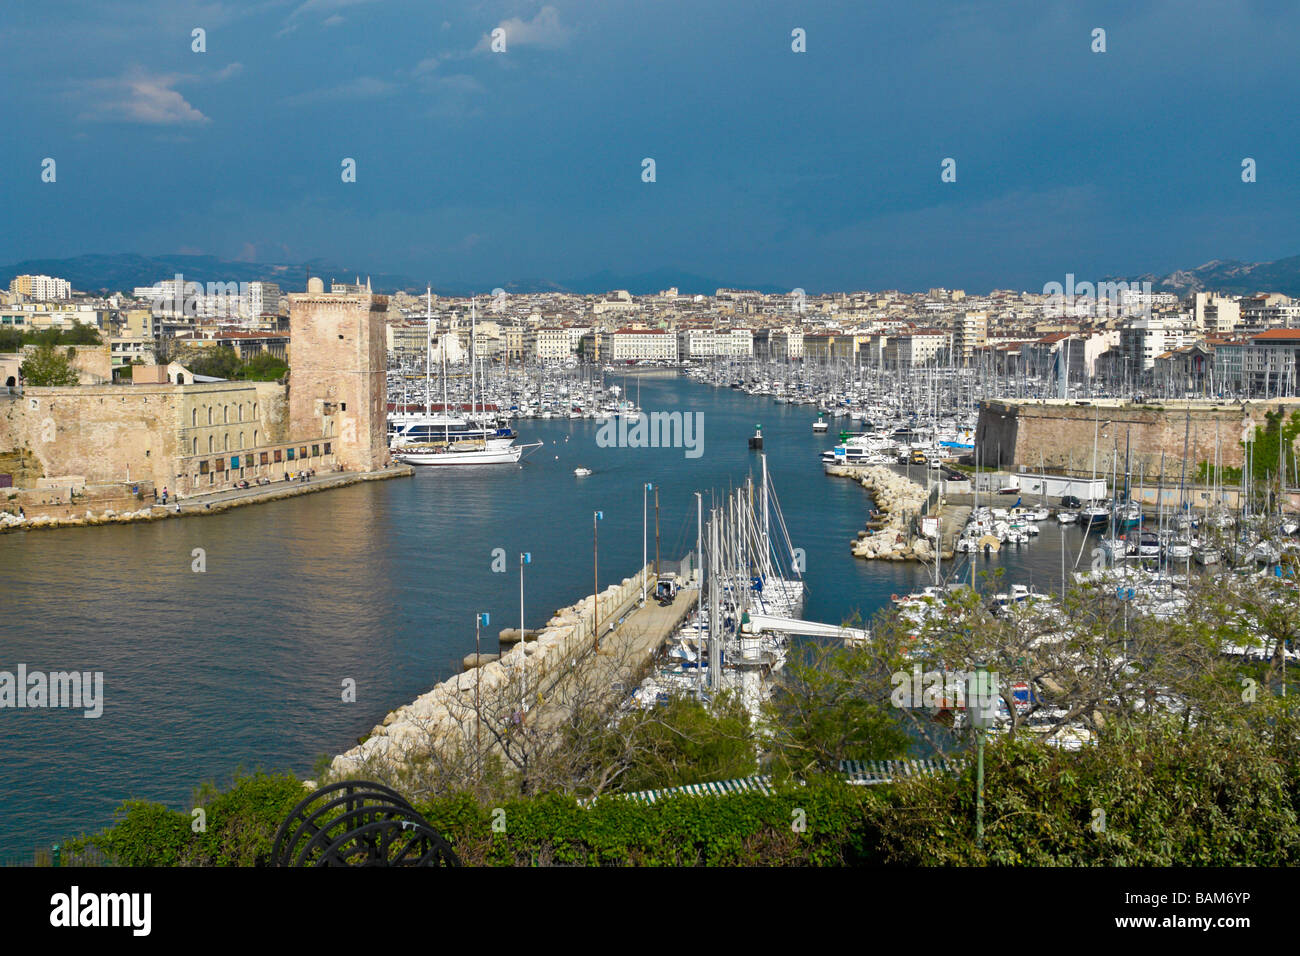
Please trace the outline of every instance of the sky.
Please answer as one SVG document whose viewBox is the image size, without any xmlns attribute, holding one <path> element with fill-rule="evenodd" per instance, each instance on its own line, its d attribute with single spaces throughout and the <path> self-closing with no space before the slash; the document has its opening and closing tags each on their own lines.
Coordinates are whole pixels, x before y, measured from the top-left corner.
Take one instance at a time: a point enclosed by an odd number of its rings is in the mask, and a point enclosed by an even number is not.
<svg viewBox="0 0 1300 956">
<path fill-rule="evenodd" d="M 443 284 L 496 286 L 523 279 L 569 280 L 605 270 L 624 276 L 670 268 L 726 282 L 808 289 L 1040 288 L 1046 283 L 1187 269 L 1212 259 L 1269 260 L 1299 254 L 1300 124 L 1295 123 L 1300 5 L 1291 0 L 785 2 L 778 0 L 546 0 L 542 3 L 381 0 L 115 0 L 111 3 L 13 0 L 0 22 L 0 209 L 0 262 L 95 253 L 201 253 L 264 263 L 316 259 Z M 1243 159 L 1254 159 L 1256 182 L 1242 182 Z M 955 161 L 955 182 L 941 181 L 944 159 Z M 41 181 L 44 159 L 54 159 L 55 182 Z M 355 160 L 355 182 L 343 182 L 343 160 Z M 793 30 L 803 30 L 806 51 L 794 52 Z M 1105 52 L 1094 52 L 1094 30 L 1104 29 Z M 654 160 L 654 182 L 644 182 L 644 159 Z"/>
</svg>

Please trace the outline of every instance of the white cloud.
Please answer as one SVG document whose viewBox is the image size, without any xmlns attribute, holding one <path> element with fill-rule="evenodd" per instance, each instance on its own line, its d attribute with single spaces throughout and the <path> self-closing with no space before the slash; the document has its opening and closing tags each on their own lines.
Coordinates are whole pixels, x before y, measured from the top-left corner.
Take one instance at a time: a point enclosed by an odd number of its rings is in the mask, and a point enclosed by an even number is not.
<svg viewBox="0 0 1300 956">
<path fill-rule="evenodd" d="M 192 82 L 194 77 L 181 74 L 152 74 L 140 68 L 135 68 L 118 78 L 96 80 L 89 85 L 90 91 L 100 94 L 82 115 L 83 119 L 107 121 L 115 120 L 155 125 L 182 125 L 207 124 L 210 119 L 188 102 L 182 94 L 173 87 L 186 82 Z"/>
<path fill-rule="evenodd" d="M 287 18 L 284 26 L 276 36 L 282 36 L 294 31 L 309 17 L 324 15 L 323 26 L 333 26 L 342 22 L 342 18 L 337 15 L 337 11 L 350 7 L 372 2 L 377 0 L 307 0 L 293 9 Z"/>
<path fill-rule="evenodd" d="M 561 25 L 557 8 L 548 5 L 541 8 L 530 22 L 517 17 L 500 21 L 497 28 L 504 30 L 507 49 L 524 46 L 532 46 L 545 49 L 556 49 L 566 45 L 572 33 L 571 29 Z M 473 52 L 489 52 L 491 48 L 491 31 L 481 37 Z"/>
</svg>

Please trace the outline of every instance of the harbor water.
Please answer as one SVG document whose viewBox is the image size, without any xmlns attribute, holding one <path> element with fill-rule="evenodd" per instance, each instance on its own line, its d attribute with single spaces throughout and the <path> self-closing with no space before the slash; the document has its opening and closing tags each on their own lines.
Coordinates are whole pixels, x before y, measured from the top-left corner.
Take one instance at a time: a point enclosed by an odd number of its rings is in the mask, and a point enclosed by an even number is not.
<svg viewBox="0 0 1300 956">
<path fill-rule="evenodd" d="M 108 825 L 122 800 L 139 797 L 187 808 L 193 786 L 207 780 L 224 783 L 240 768 L 309 773 L 319 755 L 345 751 L 386 714 L 459 669 L 462 657 L 475 649 L 475 616 L 490 613 L 483 649 L 495 652 L 497 629 L 519 625 L 519 552 L 531 552 L 524 579 L 526 625 L 538 628 L 557 609 L 592 592 L 594 511 L 604 513 L 596 527 L 601 588 L 641 566 L 644 483 L 658 489 L 660 549 L 665 560 L 681 558 L 695 546 L 695 490 L 724 492 L 759 474 L 759 459 L 746 442 L 761 422 L 770 474 L 794 545 L 806 552 L 807 618 L 836 624 L 873 615 L 894 594 L 928 582 L 934 568 L 855 559 L 848 550 L 872 503 L 856 482 L 824 476 L 819 456 L 849 419 L 836 419 L 828 434 L 813 434 L 815 410 L 696 383 L 671 371 L 639 375 L 639 402 L 646 411 L 702 412 L 702 454 L 690 458 L 682 448 L 599 447 L 596 420 L 520 420 L 520 440 L 545 442 L 522 465 L 423 469 L 412 478 L 368 483 L 200 518 L 0 535 L 0 671 L 103 671 L 103 716 L 88 720 L 81 710 L 0 709 L 0 861 L 18 860 L 35 848 Z M 1013 580 L 1047 591 L 1060 585 L 1062 543 L 1073 567 L 1083 532 L 1046 522 L 1038 539 L 987 560 Z M 655 556 L 653 492 L 649 497 L 649 558 Z M 348 681 L 355 682 L 355 703 L 342 700 Z"/>
</svg>

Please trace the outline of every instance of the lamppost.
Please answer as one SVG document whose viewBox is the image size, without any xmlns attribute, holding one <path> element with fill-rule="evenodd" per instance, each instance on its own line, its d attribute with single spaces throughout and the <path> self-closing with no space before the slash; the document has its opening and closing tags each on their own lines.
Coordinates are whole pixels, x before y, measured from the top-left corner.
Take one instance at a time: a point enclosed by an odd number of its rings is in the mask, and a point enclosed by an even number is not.
<svg viewBox="0 0 1300 956">
<path fill-rule="evenodd" d="M 520 645 L 526 658 L 526 636 L 524 618 L 524 565 L 531 563 L 531 553 L 521 552 L 519 556 L 520 562 Z M 527 708 L 526 667 L 521 667 L 522 680 L 521 685 L 521 711 L 526 712 Z"/>
<path fill-rule="evenodd" d="M 653 489 L 653 483 L 644 483 L 643 488 L 643 538 L 642 601 L 643 605 L 647 598 L 648 532 L 648 492 Z"/>
<path fill-rule="evenodd" d="M 598 581 L 598 543 L 597 524 L 603 517 L 603 511 L 594 511 L 593 516 L 593 630 L 595 651 L 599 652 L 600 647 L 598 598 L 599 594 Z"/>
<path fill-rule="evenodd" d="M 980 662 L 975 664 L 974 686 L 968 690 L 966 708 L 971 725 L 975 732 L 977 745 L 976 802 L 976 848 L 983 848 L 984 774 L 984 748 L 986 731 L 993 723 L 996 710 L 996 677 L 991 682 L 986 663 Z"/>
<path fill-rule="evenodd" d="M 475 702 L 476 773 L 477 778 L 481 781 L 481 716 L 480 699 L 481 657 L 480 628 L 489 626 L 490 620 L 489 613 L 483 612 L 476 615 Z"/>
</svg>

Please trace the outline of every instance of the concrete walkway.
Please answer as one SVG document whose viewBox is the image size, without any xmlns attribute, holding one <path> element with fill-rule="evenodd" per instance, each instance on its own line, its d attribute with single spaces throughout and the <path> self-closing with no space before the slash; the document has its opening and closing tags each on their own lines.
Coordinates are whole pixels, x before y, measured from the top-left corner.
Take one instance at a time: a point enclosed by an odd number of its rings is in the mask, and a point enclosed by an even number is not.
<svg viewBox="0 0 1300 956">
<path fill-rule="evenodd" d="M 662 607 L 651 596 L 643 607 L 637 608 L 638 595 L 613 620 L 623 619 L 611 632 L 601 634 L 599 651 L 591 652 L 551 685 L 542 689 L 542 703 L 529 712 L 527 720 L 536 730 L 549 731 L 558 728 L 570 717 L 572 706 L 596 703 L 611 710 L 634 689 L 633 684 L 663 644 L 680 626 L 698 603 L 699 591 L 694 589 L 685 589 L 678 592 L 671 606 Z M 655 582 L 651 577 L 648 587 L 652 596 Z M 600 630 L 605 631 L 608 624 L 602 622 Z"/>
<path fill-rule="evenodd" d="M 153 505 L 155 515 L 165 512 L 174 515 L 215 513 L 243 505 L 260 503 L 354 484 L 359 482 L 407 476 L 414 473 L 413 466 L 395 465 L 369 472 L 327 472 L 318 474 L 308 481 L 275 481 L 268 485 L 252 485 L 246 489 L 230 489 L 199 495 L 183 497 L 178 501 L 170 498 L 165 508 L 160 502 Z"/>
</svg>

